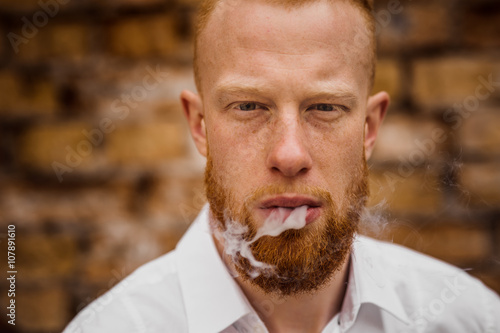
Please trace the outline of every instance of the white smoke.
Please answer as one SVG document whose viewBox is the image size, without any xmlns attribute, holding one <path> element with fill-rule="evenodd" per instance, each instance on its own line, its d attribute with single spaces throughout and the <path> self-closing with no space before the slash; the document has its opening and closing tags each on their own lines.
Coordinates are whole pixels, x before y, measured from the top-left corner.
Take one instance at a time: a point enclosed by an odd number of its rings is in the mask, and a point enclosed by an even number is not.
<svg viewBox="0 0 500 333">
<path fill-rule="evenodd" d="M 232 262 L 236 264 L 238 254 L 247 259 L 252 268 L 248 273 L 251 278 L 255 278 L 264 272 L 273 272 L 274 266 L 258 261 L 254 256 L 249 246 L 263 236 L 268 236 L 275 237 L 286 230 L 293 229 L 302 229 L 306 224 L 306 218 L 308 206 L 304 205 L 296 208 L 287 208 L 281 207 L 273 210 L 262 226 L 257 231 L 255 236 L 249 241 L 245 240 L 244 236 L 248 231 L 248 227 L 237 221 L 230 219 L 226 219 L 226 230 L 223 232 L 214 227 L 214 233 L 218 240 L 224 244 L 224 253 L 231 258 Z M 289 213 L 289 217 L 285 218 Z"/>
</svg>

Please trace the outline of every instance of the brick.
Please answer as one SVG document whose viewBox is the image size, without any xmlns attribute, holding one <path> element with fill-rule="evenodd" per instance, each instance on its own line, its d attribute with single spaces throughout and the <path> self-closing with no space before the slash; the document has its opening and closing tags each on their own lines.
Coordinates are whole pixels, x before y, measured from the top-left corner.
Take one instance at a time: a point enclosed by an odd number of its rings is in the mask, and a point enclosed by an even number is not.
<svg viewBox="0 0 500 333">
<path fill-rule="evenodd" d="M 93 172 L 102 168 L 104 164 L 100 151 L 100 146 L 93 143 L 84 135 L 83 131 L 91 131 L 97 128 L 92 128 L 89 124 L 78 122 L 59 124 L 45 124 L 30 129 L 20 138 L 18 160 L 20 164 L 32 169 L 42 172 L 52 173 L 57 180 L 54 170 L 53 163 L 58 162 L 72 170 L 66 174 L 74 172 Z"/>
<path fill-rule="evenodd" d="M 484 86 L 484 81 L 488 81 L 489 76 L 492 75 L 493 81 L 498 82 L 497 76 L 500 69 L 500 62 L 477 58 L 449 57 L 419 60 L 413 63 L 414 80 L 413 85 L 413 97 L 416 103 L 425 106 L 452 107 L 454 103 L 461 105 L 471 103 L 470 99 L 476 97 L 478 87 L 481 87 L 479 93 L 484 95 L 489 92 Z M 493 87 L 493 92 L 487 96 L 496 96 L 500 93 L 498 87 Z"/>
<path fill-rule="evenodd" d="M 25 108 L 34 112 L 48 114 L 52 115 L 56 112 L 57 106 L 56 102 L 57 94 L 56 89 L 52 82 L 34 82 L 32 86 L 28 88 L 31 89 L 31 93 L 27 94 L 27 99 L 20 105 L 24 105 Z"/>
<path fill-rule="evenodd" d="M 61 24 L 54 26 L 52 26 L 49 32 L 50 36 L 50 49 L 49 56 L 53 56 L 73 58 L 80 59 L 89 52 L 89 40 L 88 40 L 90 33 L 88 28 L 84 26 L 75 24 Z"/>
<path fill-rule="evenodd" d="M 2 92 L 2 99 L 0 99 L 0 114 L 12 117 L 27 115 L 54 115 L 57 107 L 56 99 L 57 97 L 56 89 L 53 83 L 44 79 L 37 79 L 26 81 L 12 71 L 0 72 L 0 88 Z"/>
<path fill-rule="evenodd" d="M 77 247 L 77 241 L 73 236 L 62 234 L 55 235 L 37 234 L 24 234 L 16 240 L 16 255 L 19 266 L 22 267 L 22 280 L 25 282 L 29 281 L 36 282 L 45 279 L 65 278 L 73 274 L 76 267 Z"/>
<path fill-rule="evenodd" d="M 449 11 L 446 4 L 433 2 L 410 3 L 403 1 L 399 1 L 400 6 L 393 7 L 391 15 L 391 4 L 398 1 L 390 0 L 379 3 L 375 11 L 379 28 L 378 35 L 379 47 L 382 52 L 393 52 L 397 51 L 401 48 L 412 48 L 436 46 L 443 45 L 449 40 L 451 33 L 451 25 Z"/>
<path fill-rule="evenodd" d="M 171 55 L 178 49 L 179 41 L 176 34 L 174 21 L 173 17 L 157 16 L 138 19 L 131 19 L 118 22 L 111 27 L 109 33 L 109 51 L 114 54 L 122 56 L 133 57 L 160 56 Z"/>
<path fill-rule="evenodd" d="M 376 75 L 374 84 L 373 93 L 384 91 L 388 92 L 392 100 L 398 100 L 401 96 L 401 83 L 402 79 L 401 75 L 401 71 L 396 60 L 392 59 L 379 59 L 377 63 L 376 71 Z"/>
<path fill-rule="evenodd" d="M 43 47 L 48 44 L 47 43 L 46 39 L 41 40 L 44 35 L 38 32 L 32 36 L 28 37 L 21 32 L 21 27 L 10 30 L 9 33 L 12 33 L 9 38 L 9 50 L 13 55 L 16 60 L 24 62 L 31 62 L 33 63 L 42 60 L 42 56 L 44 51 Z"/>
<path fill-rule="evenodd" d="M 16 291 L 16 325 L 22 332 L 60 332 L 69 321 L 71 319 L 69 311 L 70 307 L 70 302 L 68 294 L 59 286 L 49 286 L 41 288 L 19 288 L 19 291 Z"/>
<path fill-rule="evenodd" d="M 459 179 L 461 195 L 466 204 L 484 208 L 497 207 L 500 203 L 500 163 L 496 162 L 489 163 L 475 163 L 465 164 L 460 172 Z"/>
<path fill-rule="evenodd" d="M 19 52 L 16 57 L 23 62 L 30 62 L 51 61 L 55 58 L 69 60 L 80 60 L 89 53 L 90 47 L 89 37 L 91 33 L 89 28 L 83 25 L 71 23 L 67 24 L 55 24 L 50 20 L 48 25 L 40 28 L 35 36 L 28 39 L 28 43 L 19 45 Z"/>
<path fill-rule="evenodd" d="M 406 116 L 397 114 L 393 115 L 389 114 L 382 124 L 378 136 L 372 159 L 374 163 L 389 162 L 395 162 L 399 164 L 408 164 L 414 167 L 417 167 L 425 163 L 438 160 L 446 142 L 448 135 L 439 123 L 423 118 Z"/>
<path fill-rule="evenodd" d="M 423 246 L 421 251 L 435 257 L 458 265 L 462 263 L 476 262 L 484 259 L 491 255 L 492 247 L 488 230 L 483 228 L 468 226 L 455 226 L 451 225 L 447 226 L 426 227 L 419 231 L 423 241 Z"/>
<path fill-rule="evenodd" d="M 11 109 L 15 108 L 16 104 L 20 103 L 21 101 L 22 81 L 12 72 L 0 72 L 0 90 L 3 92 L 0 101 L 0 113 L 4 114 L 8 113 Z"/>
<path fill-rule="evenodd" d="M 46 59 L 46 54 L 48 50 L 50 41 L 48 35 L 47 27 L 40 28 L 31 36 L 24 35 L 22 32 L 21 27 L 18 28 L 11 31 L 14 35 L 13 40 L 10 45 L 16 60 L 24 62 L 28 62 L 35 63 Z"/>
<path fill-rule="evenodd" d="M 35 62 L 45 59 L 47 53 L 50 49 L 50 33 L 52 21 L 52 18 L 45 14 L 48 22 L 44 25 L 34 25 L 33 14 L 29 15 L 24 15 L 17 26 L 12 27 L 8 33 L 12 33 L 9 39 L 9 44 L 16 60 L 26 62 L 28 61 Z M 32 13 L 40 13 L 43 15 L 44 12 L 37 8 L 38 10 Z"/>
<path fill-rule="evenodd" d="M 497 125 L 500 124 L 500 112 L 497 110 L 482 110 L 471 113 L 470 117 L 463 121 L 463 125 L 459 127 L 458 131 L 459 139 L 459 144 L 462 150 L 465 155 L 488 157 L 500 156 L 500 133 Z"/>
<path fill-rule="evenodd" d="M 500 7 L 497 2 L 489 2 L 491 3 L 475 4 L 471 4 L 470 7 L 464 10 L 463 27 L 463 39 L 466 45 L 484 47 L 496 47 L 500 46 L 500 27 L 498 23 L 500 20 Z"/>
<path fill-rule="evenodd" d="M 187 137 L 187 133 L 186 128 L 178 124 L 172 123 L 150 123 L 146 124 L 128 125 L 119 126 L 116 130 L 109 134 L 108 140 L 106 146 L 106 152 L 110 163 L 117 165 L 132 165 L 153 166 L 167 161 L 172 158 L 183 156 L 185 152 L 185 145 Z"/>
<path fill-rule="evenodd" d="M 18 1 L 14 0 L 7 0 L 0 2 L 0 9 L 2 10 L 15 12 L 16 11 L 24 11 L 28 12 L 35 11 L 39 9 L 38 0 L 22 0 Z"/>
<path fill-rule="evenodd" d="M 148 199 L 143 205 L 149 216 L 162 220 L 170 220 L 169 225 L 174 228 L 181 229 L 186 229 L 196 217 L 206 201 L 203 180 L 203 172 L 198 170 L 192 163 L 179 163 L 178 169 L 183 167 L 184 171 L 169 169 L 168 172 L 172 176 L 167 179 L 156 181 Z"/>
<path fill-rule="evenodd" d="M 416 168 L 412 168 L 404 169 L 402 168 L 400 173 L 397 169 L 377 170 L 371 170 L 369 180 L 370 190 L 370 194 L 369 206 L 380 204 L 390 211 L 398 215 L 406 216 L 417 215 L 429 215 L 434 214 L 443 206 L 443 200 L 438 176 L 431 171 L 427 171 Z"/>
<path fill-rule="evenodd" d="M 23 109 L 30 113 L 35 114 L 54 115 L 57 110 L 57 100 L 56 102 L 57 94 L 56 89 L 52 82 L 35 81 L 27 86 L 27 92 L 22 95 L 22 100 L 17 104 L 19 109 Z"/>
<path fill-rule="evenodd" d="M 25 186 L 18 184 L 2 184 L 2 190 L 0 194 L 0 225 L 11 223 L 15 223 L 18 228 L 39 232 L 45 228 L 50 227 L 70 231 L 95 228 L 127 211 L 130 189 L 125 185 L 107 183 L 105 187 L 78 189 L 50 189 Z"/>
</svg>

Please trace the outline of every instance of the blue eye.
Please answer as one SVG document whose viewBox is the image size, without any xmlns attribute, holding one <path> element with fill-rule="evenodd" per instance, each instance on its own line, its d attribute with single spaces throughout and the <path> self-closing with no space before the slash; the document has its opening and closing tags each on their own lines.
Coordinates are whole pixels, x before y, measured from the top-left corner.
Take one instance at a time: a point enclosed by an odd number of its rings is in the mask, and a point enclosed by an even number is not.
<svg viewBox="0 0 500 333">
<path fill-rule="evenodd" d="M 332 111 L 334 110 L 334 106 L 330 104 L 318 104 L 317 106 L 316 104 L 316 109 L 320 111 Z"/>
<path fill-rule="evenodd" d="M 239 110 L 246 111 L 253 111 L 257 109 L 257 104 L 252 102 L 246 102 L 248 103 L 243 103 L 238 105 L 237 107 Z"/>
</svg>

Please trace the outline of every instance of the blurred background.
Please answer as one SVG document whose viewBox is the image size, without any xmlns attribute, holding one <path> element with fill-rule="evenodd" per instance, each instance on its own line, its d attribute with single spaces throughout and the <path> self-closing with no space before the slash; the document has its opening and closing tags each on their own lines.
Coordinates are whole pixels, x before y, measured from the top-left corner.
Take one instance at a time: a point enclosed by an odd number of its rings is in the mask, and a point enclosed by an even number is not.
<svg viewBox="0 0 500 333">
<path fill-rule="evenodd" d="M 174 248 L 205 201 L 202 185 L 204 164 L 192 145 L 178 98 L 181 89 L 195 89 L 192 76 L 192 29 L 198 0 L 0 0 L 0 240 L 2 277 L 7 271 L 7 225 L 16 225 L 16 326 L 8 325 L 2 313 L 0 332 L 60 332 L 77 312 L 142 264 Z M 500 293 L 500 1 L 452 0 L 430 1 L 391 0 L 376 1 L 377 33 L 380 46 L 375 91 L 387 90 L 393 98 L 371 165 L 372 214 L 363 232 L 419 250 L 463 268 Z M 1 308 L 6 312 L 8 283 L 0 278 Z"/>
</svg>

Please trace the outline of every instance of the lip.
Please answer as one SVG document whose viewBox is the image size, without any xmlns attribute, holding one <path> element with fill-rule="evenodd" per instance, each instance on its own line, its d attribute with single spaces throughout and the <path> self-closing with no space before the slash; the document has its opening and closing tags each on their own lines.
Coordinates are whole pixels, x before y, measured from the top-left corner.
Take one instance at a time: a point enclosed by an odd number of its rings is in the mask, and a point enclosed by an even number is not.
<svg viewBox="0 0 500 333">
<path fill-rule="evenodd" d="M 318 207 L 322 206 L 321 202 L 313 198 L 307 196 L 299 195 L 278 195 L 280 196 L 275 196 L 262 201 L 260 202 L 259 208 L 264 209 L 276 208 L 280 207 L 289 208 L 294 208 L 306 205 L 312 208 Z"/>
<path fill-rule="evenodd" d="M 281 195 L 268 198 L 262 201 L 258 207 L 260 212 L 263 213 L 263 218 L 265 219 L 274 211 L 279 208 L 290 208 L 290 214 L 293 209 L 302 206 L 307 206 L 306 224 L 310 224 L 320 216 L 322 207 L 322 203 L 319 201 L 311 197 L 300 195 L 296 195 L 293 194 L 289 195 Z"/>
</svg>

